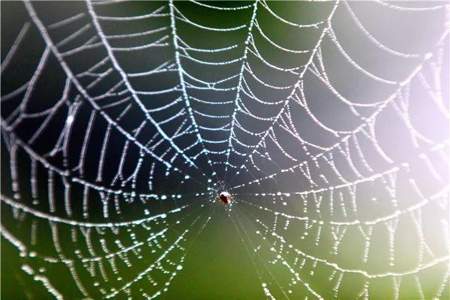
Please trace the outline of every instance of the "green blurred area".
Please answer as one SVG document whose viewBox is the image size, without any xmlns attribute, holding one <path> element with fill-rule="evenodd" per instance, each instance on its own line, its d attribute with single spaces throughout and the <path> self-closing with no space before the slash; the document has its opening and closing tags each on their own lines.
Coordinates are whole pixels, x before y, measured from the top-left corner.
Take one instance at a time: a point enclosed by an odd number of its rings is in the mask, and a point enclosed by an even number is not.
<svg viewBox="0 0 450 300">
<path fill-rule="evenodd" d="M 281 247 L 270 234 L 264 239 L 256 232 L 262 229 L 255 224 L 255 220 L 261 218 L 268 224 L 273 224 L 273 217 L 255 209 L 238 203 L 229 211 L 220 203 L 200 199 L 207 206 L 191 210 L 188 214 L 168 218 L 168 222 L 155 225 L 155 229 L 147 230 L 136 229 L 141 239 L 161 228 L 168 227 L 168 240 L 172 241 L 186 228 L 190 229 L 184 248 L 185 252 L 178 250 L 173 255 L 174 261 L 185 255 L 183 267 L 170 284 L 168 291 L 162 294 L 161 299 L 265 299 L 262 283 L 267 283 L 275 299 L 298 299 L 309 294 L 300 280 L 292 284 L 295 275 L 278 260 L 271 247 Z M 1 242 L 1 299 L 47 299 L 52 298 L 41 281 L 40 270 L 34 270 L 35 274 L 31 276 L 22 270 L 24 265 L 34 266 L 33 258 L 20 257 L 19 252 L 10 242 L 2 237 Z M 379 96 L 391 91 L 368 85 L 360 77 L 342 68 L 342 57 L 334 53 L 335 48 L 324 42 L 322 52 L 329 55 L 327 60 L 332 80 L 343 88 L 348 95 L 366 99 L 366 95 Z M 360 43 L 353 32 L 355 28 L 344 16 L 343 11 L 336 22 L 336 31 L 340 30 L 342 40 L 363 63 L 370 62 L 380 69 L 382 75 L 396 72 L 401 75 L 410 71 L 412 67 L 402 62 L 398 64 L 373 56 L 366 44 Z M 387 234 L 379 232 L 379 242 L 371 254 L 374 260 L 363 266 L 359 263 L 364 244 L 358 236 L 342 245 L 337 261 L 361 269 L 379 269 L 386 273 L 387 261 Z M 330 2 L 317 4 L 275 1 L 271 3 L 276 11 L 290 19 L 308 23 L 326 16 L 332 6 Z M 291 45 L 295 49 L 311 47 L 317 39 L 317 33 L 306 33 L 299 37 L 279 29 L 279 22 L 267 14 L 261 14 L 259 21 L 280 44 Z M 186 14 L 198 19 L 210 26 L 241 24 L 249 19 L 250 12 L 236 13 L 232 19 L 229 13 L 200 13 L 186 2 L 177 1 L 176 5 Z M 334 298 L 330 276 L 330 268 L 307 265 L 299 274 L 309 286 L 327 299 Z M 298 226 L 298 230 L 286 230 L 284 238 L 297 248 L 314 257 L 331 257 L 331 240 L 329 236 L 324 237 L 324 243 L 330 247 L 317 248 L 312 237 L 299 240 L 304 227 Z M 180 26 L 179 31 L 185 38 L 202 44 L 206 47 L 218 46 L 232 39 L 242 42 L 246 35 L 246 31 L 226 34 L 200 35 L 195 29 Z M 2 225 L 13 230 L 14 235 L 29 243 L 32 216 L 15 218 L 15 211 L 2 202 Z M 47 264 L 41 275 L 49 277 L 62 294 L 70 296 L 76 288 L 65 269 Z M 441 265 L 426 271 L 420 278 L 426 300 L 430 299 L 441 282 L 439 276 L 446 267 Z M 338 294 L 338 299 L 356 299 L 364 283 L 362 276 L 350 275 L 345 277 Z M 352 125 L 352 121 L 341 117 L 338 108 L 328 110 L 328 98 L 320 92 L 313 93 L 320 111 L 334 121 Z M 134 262 L 134 267 L 120 269 L 120 274 L 108 273 L 112 277 L 134 278 L 138 272 L 154 261 L 154 254 L 143 252 L 143 259 Z M 392 278 L 374 281 L 369 295 L 374 299 L 393 299 Z M 113 11 L 118 14 L 137 14 L 148 12 L 148 6 L 156 7 L 161 3 L 151 2 L 136 2 L 122 5 Z M 9 8 L 2 1 L 2 17 L 7 20 L 2 22 L 2 40 L 13 41 L 17 32 L 8 32 L 7 26 L 14 22 L 15 7 Z M 54 245 L 48 223 L 44 220 L 36 220 L 46 228 L 38 233 L 39 241 L 38 249 L 45 253 L 54 251 Z M 289 65 L 299 64 L 309 57 L 277 56 L 259 36 L 260 48 L 275 61 Z M 411 227 L 403 228 L 398 240 L 404 242 L 403 251 L 410 254 L 400 257 L 410 265 L 416 258 L 416 253 L 407 249 L 417 247 L 416 241 L 407 239 Z M 415 280 L 409 278 L 402 283 L 401 299 L 419 299 Z M 2 178 L 2 194 L 10 192 L 8 155 L 2 150 Z M 361 9 L 360 13 L 373 25 L 382 27 L 370 9 Z M 61 235 L 68 247 L 72 247 L 69 228 L 62 224 Z M 221 6 L 245 5 L 250 2 L 221 1 L 214 4 Z M 192 72 L 198 72 L 207 77 L 215 75 L 203 71 L 201 67 L 192 67 Z M 131 233 L 123 231 L 115 238 L 119 240 L 128 240 Z M 135 285 L 136 290 L 148 287 L 148 282 L 143 280 Z M 140 216 L 143 212 L 130 210 L 126 217 Z M 133 56 L 124 60 L 131 64 L 141 64 Z M 166 182 L 167 190 L 173 189 L 179 182 Z M 389 36 L 389 28 L 379 31 L 382 37 Z M 92 281 L 87 273 L 83 273 L 81 281 Z M 377 191 L 360 198 L 367 202 Z M 162 203 L 158 211 L 164 211 L 170 204 Z M 292 214 L 300 214 L 299 207 L 292 207 Z M 293 262 L 294 252 L 287 252 L 286 256 Z M 267 190 L 275 192 L 278 187 L 266 186 Z M 86 246 L 80 243 L 79 249 L 87 252 Z M 450 300 L 449 291 L 444 291 L 444 297 Z M 254 203 L 259 203 L 260 199 L 246 199 Z M 405 26 L 414 24 L 414 20 L 409 19 Z M 405 44 L 408 37 L 403 37 L 400 42 Z M 75 7 L 83 4 L 77 2 L 70 4 Z M 291 190 L 297 191 L 298 187 L 292 184 Z M 309 269 L 315 270 L 316 274 L 310 274 Z M 282 82 L 284 78 L 271 78 Z M 126 295 L 119 295 L 117 299 L 123 299 Z M 402 200 L 406 202 L 410 199 L 405 196 Z M 21 184 L 29 184 L 24 178 Z M 175 202 L 169 207 L 181 205 Z M 431 29 L 436 24 L 430 21 Z M 46 12 L 51 16 L 57 12 Z M 242 51 L 242 47 L 237 50 L 238 55 Z M 13 75 L 8 81 L 16 80 Z M 183 222 L 177 224 L 177 217 Z M 155 58 L 147 57 L 148 62 Z M 26 51 L 34 52 L 32 47 Z M 187 199 L 193 202 L 199 199 Z"/>
</svg>

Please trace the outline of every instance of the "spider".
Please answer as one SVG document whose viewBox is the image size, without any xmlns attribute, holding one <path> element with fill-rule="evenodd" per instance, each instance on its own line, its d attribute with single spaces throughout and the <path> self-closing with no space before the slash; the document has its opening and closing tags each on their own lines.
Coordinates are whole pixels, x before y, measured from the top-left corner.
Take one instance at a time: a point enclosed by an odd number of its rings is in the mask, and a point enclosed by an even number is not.
<svg viewBox="0 0 450 300">
<path fill-rule="evenodd" d="M 225 205 L 230 205 L 233 200 L 231 194 L 225 191 L 224 191 L 220 192 L 220 193 L 218 197 L 218 200 L 222 201 Z"/>
</svg>

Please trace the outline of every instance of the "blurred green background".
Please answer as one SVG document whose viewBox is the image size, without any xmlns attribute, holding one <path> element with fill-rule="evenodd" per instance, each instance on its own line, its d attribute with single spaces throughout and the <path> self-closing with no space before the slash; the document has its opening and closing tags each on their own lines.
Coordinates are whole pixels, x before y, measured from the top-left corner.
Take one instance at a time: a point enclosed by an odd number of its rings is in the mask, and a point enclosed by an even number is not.
<svg viewBox="0 0 450 300">
<path fill-rule="evenodd" d="M 237 189 L 234 206 L 230 210 L 215 200 L 219 184 L 225 188 L 252 180 L 251 172 L 212 183 L 181 180 L 177 175 L 165 176 L 163 167 L 156 171 L 155 191 L 162 194 L 183 194 L 182 200 L 147 200 L 127 203 L 120 214 L 104 219 L 100 204 L 89 204 L 89 218 L 82 217 L 82 186 L 73 184 L 74 219 L 81 222 L 125 222 L 147 217 L 146 208 L 154 215 L 185 205 L 191 205 L 186 209 L 155 221 L 117 229 L 91 230 L 87 240 L 85 228 L 47 220 L 11 207 L 3 199 L 8 199 L 47 213 L 48 171 L 40 165 L 38 173 L 41 202 L 34 206 L 30 191 L 30 157 L 21 147 L 17 158 L 19 201 L 15 197 L 11 169 L 11 145 L 15 136 L 26 142 L 39 123 L 31 121 L 9 131 L 2 127 L 2 229 L 32 250 L 24 257 L 2 234 L 1 257 L 1 298 L 6 299 L 49 299 L 45 278 L 67 299 L 83 298 L 66 265 L 44 260 L 47 256 L 58 257 L 55 235 L 67 259 L 73 259 L 76 272 L 92 297 L 97 298 L 131 281 L 150 265 L 188 228 L 184 241 L 155 270 L 151 279 L 137 281 L 131 288 L 130 295 L 121 292 L 116 299 L 137 298 L 164 289 L 164 283 L 174 274 L 162 299 L 261 299 L 266 297 L 262 284 L 266 283 L 275 299 L 314 298 L 304 284 L 326 298 L 353 299 L 366 297 L 361 292 L 367 281 L 356 272 L 345 273 L 337 291 L 333 291 L 340 273 L 325 265 L 307 260 L 301 268 L 301 256 L 288 249 L 260 225 L 283 227 L 284 223 L 274 215 L 255 207 L 260 205 L 293 215 L 304 216 L 304 203 L 298 198 L 289 198 L 287 207 L 273 196 L 255 197 L 254 193 L 298 192 L 311 189 L 298 172 L 274 181 L 267 181 L 253 190 Z M 381 77 L 400 82 L 423 61 L 424 53 L 433 50 L 444 30 L 446 9 L 420 11 L 395 9 L 375 2 L 348 1 L 371 34 L 401 52 L 422 53 L 411 60 L 388 55 L 373 45 L 353 20 L 344 4 L 340 3 L 331 21 L 332 29 L 350 56 L 361 65 Z M 307 230 L 304 222 L 294 221 L 282 233 L 287 243 L 311 256 L 328 260 L 349 269 L 366 270 L 370 273 L 400 272 L 416 268 L 421 246 L 413 220 L 402 217 L 396 237 L 396 265 L 388 266 L 389 241 L 385 226 L 375 230 L 367 263 L 360 262 L 365 244 L 356 228 L 349 229 L 338 255 L 332 254 L 333 240 L 328 207 L 323 206 L 319 214 L 313 213 L 314 201 L 309 199 L 307 217 L 323 220 L 320 246 L 316 244 L 314 232 L 302 239 Z M 295 23 L 306 24 L 326 20 L 335 6 L 334 2 L 275 1 L 259 3 L 257 23 L 274 42 L 287 48 L 301 50 L 314 49 L 326 22 L 315 28 L 291 28 L 271 15 L 262 5 L 267 5 L 280 16 Z M 32 73 L 45 44 L 21 1 L 1 1 L 2 63 L 26 21 L 32 28 L 6 71 L 2 73 L 2 97 L 18 88 Z M 420 151 L 395 142 L 408 131 L 390 110 L 383 117 L 377 130 L 381 133 L 380 143 L 397 163 L 405 161 L 415 166 L 411 172 L 399 173 L 397 201 L 402 204 L 400 211 L 410 208 L 419 200 L 407 182 L 412 177 L 431 195 L 443 185 L 432 179 L 416 161 Z M 353 68 L 337 49 L 329 35 L 319 45 L 329 79 L 345 98 L 370 103 L 375 99 L 383 99 L 397 88 L 371 81 Z M 235 43 L 239 46 L 231 52 L 204 54 L 204 60 L 227 61 L 242 55 L 248 31 L 223 32 L 199 30 L 177 19 L 177 35 L 194 47 L 213 48 Z M 304 84 L 315 113 L 332 128 L 345 129 L 357 127 L 361 120 L 353 117 L 328 90 L 321 86 L 311 73 L 305 73 Z M 448 259 L 421 272 L 402 278 L 399 299 L 432 299 L 440 287 L 442 299 L 448 299 Z M 248 25 L 253 10 L 215 10 L 185 1 L 176 1 L 175 7 L 185 16 L 204 26 L 219 28 Z M 90 21 L 85 2 L 33 1 L 32 5 L 45 26 L 82 12 L 86 14 L 79 23 L 51 35 L 57 42 Z M 145 241 L 151 234 L 166 229 L 163 237 L 118 261 L 116 270 L 107 267 L 105 272 L 110 281 L 104 281 L 99 268 L 79 261 L 95 255 L 90 251 L 102 253 L 101 239 L 118 251 L 136 241 Z M 448 198 L 443 198 L 446 207 L 440 209 L 431 204 L 422 210 L 426 240 L 436 258 L 448 256 L 444 221 L 448 215 Z M 29 104 L 32 110 L 39 111 L 54 104 L 61 92 L 65 77 L 56 60 L 51 58 L 42 73 L 43 78 Z M 378 182 L 363 188 L 357 193 L 360 216 L 369 220 L 395 212 L 384 184 Z M 117 55 L 124 69 L 138 73 L 173 57 L 174 49 L 170 42 L 167 47 L 134 53 L 122 52 Z M 310 54 L 290 55 L 276 49 L 253 29 L 253 41 L 262 55 L 274 64 L 287 68 L 307 64 Z M 167 3 L 151 1 L 133 1 L 96 7 L 98 14 L 108 16 L 134 16 L 146 14 Z M 102 28 L 110 35 L 144 31 L 170 25 L 169 16 L 120 24 L 101 20 Z M 185 69 L 204 80 L 211 80 L 238 73 L 240 64 L 209 67 L 182 60 Z M 248 64 L 266 82 L 289 85 L 297 79 L 296 75 L 270 70 L 253 54 L 249 53 Z M 395 280 L 388 276 L 369 280 L 369 297 L 376 299 L 395 299 Z M 67 115 L 62 112 L 44 138 L 30 148 L 40 153 L 47 153 L 57 140 Z M 330 146 L 335 140 L 323 135 L 299 114 L 294 121 L 313 144 Z M 93 133 L 92 157 L 87 157 L 86 178 L 95 180 L 104 129 Z M 155 79 L 134 81 L 136 90 L 155 90 L 173 85 L 178 75 L 166 73 Z M 75 55 L 68 58 L 74 70 L 82 70 L 105 56 L 104 49 L 95 48 L 87 54 Z M 104 183 L 112 178 L 121 153 L 122 137 L 113 135 L 114 144 L 106 161 Z M 442 130 L 446 123 L 437 118 L 431 124 L 419 114 L 415 121 L 436 134 L 436 141 L 448 140 L 448 130 Z M 2 103 L 2 122 L 8 123 L 21 101 L 20 96 Z M 54 191 L 59 205 L 53 216 L 68 219 L 63 210 L 64 186 L 59 179 Z M 74 130 L 79 143 L 83 137 L 91 110 L 82 108 L 79 114 L 81 125 Z M 219 99 L 233 100 L 235 92 L 223 93 L 208 90 L 196 96 L 213 101 Z M 259 88 L 253 83 L 255 90 L 273 101 L 284 96 L 282 92 Z M 448 48 L 437 63 L 443 71 L 436 77 L 448 78 Z M 218 7 L 250 6 L 253 2 L 223 1 L 207 1 Z M 375 173 L 384 172 L 386 165 L 370 152 L 368 156 Z M 394 2 L 409 7 L 433 7 L 444 2 Z M 122 125 L 131 129 L 142 116 L 133 110 Z M 208 108 L 211 114 L 232 114 L 233 104 L 223 108 Z M 146 193 L 148 178 L 139 177 L 137 192 Z M 174 100 L 143 96 L 145 103 Z M 286 139 L 284 146 L 295 153 L 298 146 Z M 137 151 L 128 157 L 130 169 L 139 156 Z M 130 47 L 131 41 L 117 40 L 115 47 Z M 49 157 L 59 168 L 64 166 L 60 157 Z M 92 89 L 93 95 L 105 93 L 103 85 Z M 445 178 L 449 178 L 444 163 L 438 171 Z M 72 150 L 69 161 L 78 159 L 80 153 Z M 32 267 L 34 275 L 25 274 L 24 266 Z M 67 51 L 81 44 L 60 46 Z M 202 163 L 206 174 L 211 170 L 207 162 Z M 295 275 L 283 262 L 296 267 Z M 411 89 L 420 99 L 424 92 Z M 369 202 L 376 196 L 382 200 L 375 204 Z M 137 38 L 134 47 L 146 41 Z M 176 160 L 179 167 L 194 172 Z M 255 122 L 255 130 L 266 126 Z M 322 202 L 329 203 L 329 197 L 326 193 Z M 92 199 L 99 200 L 99 195 L 91 193 Z M 266 113 L 273 113 L 276 108 L 268 108 Z M 339 164 L 345 163 L 344 159 L 335 158 Z M 363 151 L 371 147 L 362 143 Z M 422 104 L 427 113 L 430 106 Z M 433 156 L 438 163 L 444 160 Z M 203 126 L 213 126 L 206 121 Z"/>
</svg>

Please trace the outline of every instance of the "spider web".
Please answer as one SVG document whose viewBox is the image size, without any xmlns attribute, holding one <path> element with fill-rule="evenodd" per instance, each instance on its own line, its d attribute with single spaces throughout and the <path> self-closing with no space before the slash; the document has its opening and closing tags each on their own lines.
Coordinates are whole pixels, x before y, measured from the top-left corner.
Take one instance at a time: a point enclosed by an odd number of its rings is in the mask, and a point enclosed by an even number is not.
<svg viewBox="0 0 450 300">
<path fill-rule="evenodd" d="M 2 238 L 18 250 L 22 269 L 56 298 L 155 298 L 165 294 L 181 271 L 194 240 L 214 221 L 211 211 L 218 206 L 215 196 L 223 189 L 233 194 L 233 206 L 224 211 L 243 244 L 252 263 L 262 296 L 269 298 L 442 298 L 449 297 L 450 255 L 449 210 L 449 51 L 448 47 L 449 7 L 447 2 L 264 2 L 123 2 L 95 1 L 64 3 L 60 2 L 2 2 L 2 119 Z"/>
</svg>

